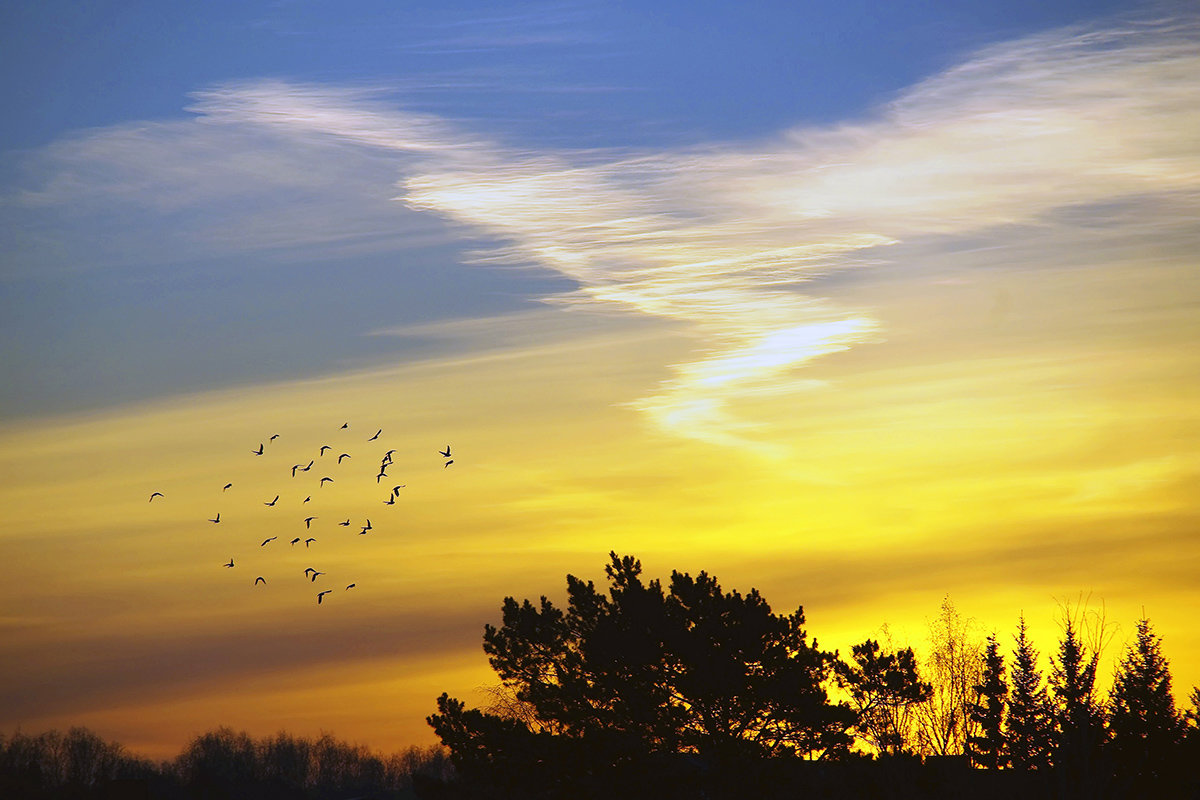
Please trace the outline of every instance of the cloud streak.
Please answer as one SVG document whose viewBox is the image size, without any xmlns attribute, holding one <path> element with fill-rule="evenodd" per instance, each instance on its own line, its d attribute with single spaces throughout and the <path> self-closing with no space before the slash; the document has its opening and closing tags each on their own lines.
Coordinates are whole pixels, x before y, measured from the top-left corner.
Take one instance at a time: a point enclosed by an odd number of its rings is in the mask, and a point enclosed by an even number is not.
<svg viewBox="0 0 1200 800">
<path fill-rule="evenodd" d="M 650 395 L 633 403 L 666 432 L 773 453 L 738 406 L 763 395 L 812 388 L 797 369 L 819 357 L 881 338 L 884 327 L 869 310 L 843 307 L 813 281 L 862 267 L 920 270 L 920 247 L 897 262 L 893 245 L 920 243 L 929 251 L 954 249 L 956 237 L 1021 227 L 1053 228 L 1056 213 L 1150 197 L 1182 220 L 1194 215 L 1200 182 L 1200 67 L 1195 18 L 1054 31 L 990 48 L 920 84 L 856 124 L 790 130 L 767 140 L 652 153 L 523 151 L 469 132 L 435 116 L 397 109 L 367 90 L 276 82 L 234 84 L 200 92 L 192 109 L 206 130 L 262 131 L 295 147 L 353 149 L 392 166 L 406 206 L 436 215 L 496 244 L 475 254 L 480 264 L 535 264 L 571 278 L 577 290 L 547 299 L 568 306 L 648 315 L 673 321 L 696 338 L 695 353 Z"/>
</svg>

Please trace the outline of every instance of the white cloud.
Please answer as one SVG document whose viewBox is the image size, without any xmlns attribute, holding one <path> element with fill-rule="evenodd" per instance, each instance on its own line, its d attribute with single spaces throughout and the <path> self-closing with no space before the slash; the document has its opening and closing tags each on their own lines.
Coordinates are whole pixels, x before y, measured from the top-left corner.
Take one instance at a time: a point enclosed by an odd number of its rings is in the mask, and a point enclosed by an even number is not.
<svg viewBox="0 0 1200 800">
<path fill-rule="evenodd" d="M 209 164 L 263 178 L 268 186 L 302 195 L 292 159 L 307 153 L 320 176 L 320 155 L 330 158 L 331 177 L 318 188 L 337 185 L 347 152 L 362 160 L 357 174 L 382 172 L 398 182 L 403 203 L 498 241 L 479 261 L 535 263 L 575 280 L 579 288 L 554 302 L 645 314 L 681 322 L 697 335 L 697 355 L 654 393 L 634 404 L 674 433 L 731 444 L 747 444 L 753 427 L 733 410 L 738 400 L 805 385 L 793 372 L 814 358 L 880 337 L 881 327 L 868 310 L 846 309 L 810 289 L 814 278 L 887 259 L 891 245 L 916 241 L 943 252 L 954 238 L 1010 226 L 1053 227 L 1063 210 L 1109 203 L 1126 206 L 1121 224 L 1162 234 L 1152 221 L 1128 212 L 1129 198 L 1149 198 L 1174 210 L 1173 220 L 1193 218 L 1200 184 L 1200 57 L 1195 20 L 1134 25 L 1112 30 L 1068 29 L 997 46 L 903 94 L 867 121 L 830 127 L 793 129 L 766 141 L 652 153 L 526 152 L 469 133 L 435 116 L 396 109 L 366 90 L 275 82 L 234 84 L 201 92 L 193 108 L 198 120 L 160 128 L 118 129 L 64 144 L 49 156 L 63 164 L 110 165 L 120 176 L 107 183 L 82 169 L 62 171 L 35 199 L 125 192 L 183 204 L 218 196 L 224 176 L 202 174 Z M 306 241 L 381 235 L 397 220 L 373 196 L 321 225 L 310 215 L 279 233 Z M 195 150 L 232 143 L 240 145 L 219 159 Z M 140 172 L 130 164 L 147 153 L 164 155 Z M 238 235 L 271 243 L 271 235 L 253 228 Z M 911 259 L 892 268 L 919 268 Z M 366 176 L 357 189 L 378 185 Z"/>
</svg>

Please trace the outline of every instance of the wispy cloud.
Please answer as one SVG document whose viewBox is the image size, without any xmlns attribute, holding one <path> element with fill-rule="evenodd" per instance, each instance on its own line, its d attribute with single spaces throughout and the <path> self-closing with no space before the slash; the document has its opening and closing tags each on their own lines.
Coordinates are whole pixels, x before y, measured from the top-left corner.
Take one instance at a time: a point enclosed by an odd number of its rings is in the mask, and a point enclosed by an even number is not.
<svg viewBox="0 0 1200 800">
<path fill-rule="evenodd" d="M 1058 31 L 991 48 L 914 88 L 859 123 L 795 129 L 763 141 L 650 153 L 524 151 L 468 132 L 434 116 L 405 111 L 361 90 L 277 82 L 233 84 L 198 94 L 196 126 L 255 131 L 304 146 L 350 148 L 393 163 L 403 203 L 498 241 L 476 256 L 481 263 L 534 263 L 573 279 L 578 290 L 549 299 L 566 305 L 640 313 L 677 322 L 696 337 L 696 353 L 651 395 L 634 403 L 665 430 L 688 437 L 762 448 L 750 419 L 738 414 L 737 404 L 762 395 L 810 388 L 797 369 L 815 358 L 882 337 L 882 327 L 869 310 L 842 307 L 813 280 L 866 265 L 919 270 L 919 249 L 900 262 L 890 257 L 897 244 L 919 242 L 943 254 L 958 238 L 1011 227 L 1053 227 L 1064 212 L 1151 197 L 1181 218 L 1194 215 L 1200 182 L 1200 64 L 1197 21 L 1193 19 Z M 1142 226 L 1146 220 L 1124 207 L 1125 225 Z"/>
</svg>

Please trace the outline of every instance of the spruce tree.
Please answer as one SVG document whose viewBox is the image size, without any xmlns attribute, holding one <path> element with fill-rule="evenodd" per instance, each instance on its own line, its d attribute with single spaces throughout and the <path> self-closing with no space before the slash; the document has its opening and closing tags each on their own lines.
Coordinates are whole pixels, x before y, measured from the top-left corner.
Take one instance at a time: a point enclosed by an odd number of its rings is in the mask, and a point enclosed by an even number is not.
<svg viewBox="0 0 1200 800">
<path fill-rule="evenodd" d="M 1136 640 L 1128 649 L 1118 669 L 1110 696 L 1108 720 L 1111 739 L 1109 746 L 1113 768 L 1123 780 L 1143 785 L 1158 779 L 1183 733 L 1183 721 L 1176 709 L 1171 691 L 1171 677 L 1168 662 L 1161 652 L 1161 641 L 1153 632 L 1147 618 L 1138 621 Z"/>
<path fill-rule="evenodd" d="M 995 634 L 990 634 L 982 657 L 983 669 L 981 682 L 973 687 L 977 698 L 970 708 L 971 719 L 977 725 L 979 732 L 967 741 L 967 751 L 973 763 L 981 767 L 993 769 L 1007 766 L 1008 758 L 1003 724 L 1008 688 L 1004 678 L 1005 669 L 1003 655 L 1000 651 Z"/>
<path fill-rule="evenodd" d="M 1098 652 L 1090 652 L 1081 640 L 1075 622 L 1068 616 L 1064 624 L 1064 632 L 1057 657 L 1052 659 L 1052 670 L 1050 684 L 1054 699 L 1053 708 L 1055 727 L 1055 764 L 1061 771 L 1061 776 L 1067 783 L 1082 792 L 1092 791 L 1097 777 L 1096 764 L 1104 737 L 1103 719 L 1095 693 L 1095 685 L 1099 656 Z"/>
<path fill-rule="evenodd" d="M 1050 765 L 1051 737 L 1051 724 L 1049 703 L 1041 673 L 1037 668 L 1038 653 L 1028 638 L 1026 624 L 1023 615 L 1019 619 L 1018 633 L 1015 637 L 1016 646 L 1010 680 L 1011 687 L 1007 717 L 1007 740 L 1008 754 L 1012 768 L 1024 770 L 1047 769 Z"/>
</svg>

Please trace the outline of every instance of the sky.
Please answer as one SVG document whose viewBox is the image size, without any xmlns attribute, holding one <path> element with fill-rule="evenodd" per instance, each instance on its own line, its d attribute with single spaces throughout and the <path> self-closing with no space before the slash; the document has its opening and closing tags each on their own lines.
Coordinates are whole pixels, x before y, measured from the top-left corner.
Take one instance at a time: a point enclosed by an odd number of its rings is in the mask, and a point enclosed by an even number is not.
<svg viewBox="0 0 1200 800">
<path fill-rule="evenodd" d="M 0 362 L 0 564 L 0 733 L 84 724 L 138 752 L 164 758 L 212 727 L 334 735 L 385 751 L 435 740 L 424 720 L 442 691 L 480 705 L 495 681 L 480 645 L 505 596 L 563 599 L 567 573 L 602 582 L 609 551 L 641 557 L 648 577 L 708 570 L 728 589 L 758 589 L 780 613 L 803 606 L 811 635 L 841 651 L 881 631 L 920 650 L 943 600 L 1008 643 L 1022 613 L 1041 652 L 1052 650 L 1068 608 L 1108 627 L 1107 671 L 1145 614 L 1163 638 L 1180 699 L 1200 680 L 1198 486 L 1200 479 L 1200 15 L 1193 3 L 1043 2 L 533 3 L 257 2 L 181 4 L 49 1 L 0 7 L 0 14 Z"/>
</svg>

